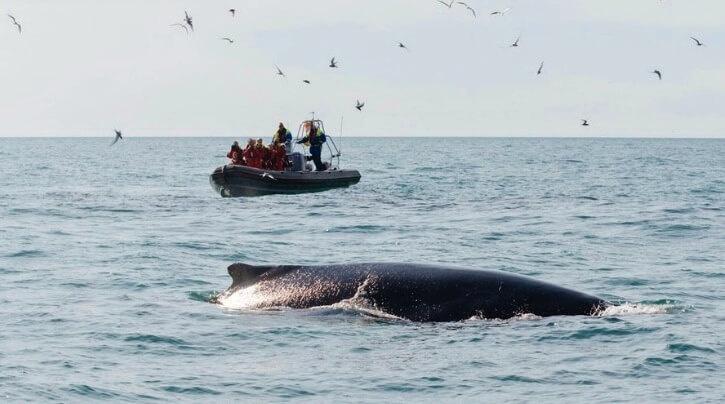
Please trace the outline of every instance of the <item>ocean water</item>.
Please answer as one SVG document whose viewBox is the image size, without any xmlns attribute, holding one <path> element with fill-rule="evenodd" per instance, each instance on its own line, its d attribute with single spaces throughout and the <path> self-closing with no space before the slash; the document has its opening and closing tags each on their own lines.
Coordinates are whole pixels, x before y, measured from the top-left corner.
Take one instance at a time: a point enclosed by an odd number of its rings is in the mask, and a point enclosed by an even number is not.
<svg viewBox="0 0 725 404">
<path fill-rule="evenodd" d="M 360 169 L 363 179 L 357 186 L 315 194 L 225 200 L 212 192 L 207 175 L 221 163 L 233 138 L 175 139 L 130 137 L 111 148 L 108 139 L 0 139 L 0 402 L 153 401 L 213 402 L 226 401 L 400 402 L 591 401 L 722 402 L 725 398 L 725 303 L 725 140 L 534 139 L 342 139 L 343 166 Z M 418 324 L 348 305 L 305 310 L 240 311 L 206 302 L 231 283 L 225 269 L 232 262 L 283 264 L 347 263 L 364 261 L 391 261 L 441 263 L 519 273 L 597 295 L 622 304 L 598 317 L 521 317 L 504 321 L 475 319 L 458 323 Z"/>
</svg>

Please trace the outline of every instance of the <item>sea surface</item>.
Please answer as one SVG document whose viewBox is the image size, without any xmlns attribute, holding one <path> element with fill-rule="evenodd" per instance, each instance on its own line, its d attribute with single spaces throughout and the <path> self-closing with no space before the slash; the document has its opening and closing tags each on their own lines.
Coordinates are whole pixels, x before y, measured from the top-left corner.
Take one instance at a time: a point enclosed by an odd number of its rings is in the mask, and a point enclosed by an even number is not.
<svg viewBox="0 0 725 404">
<path fill-rule="evenodd" d="M 305 195 L 223 199 L 209 186 L 208 175 L 224 162 L 232 138 L 128 138 L 109 148 L 110 138 L 0 139 L 0 402 L 170 401 L 174 402 L 277 401 L 344 402 L 721 402 L 725 401 L 725 140 L 544 139 L 341 139 L 343 167 L 360 169 L 362 182 L 350 188 Z M 289 264 L 351 263 L 372 261 L 439 263 L 523 274 L 592 294 L 622 304 L 596 317 L 539 317 L 526 315 L 507 320 L 472 319 L 458 323 L 419 324 L 352 306 L 294 310 L 243 311 L 207 302 L 232 283 L 225 270 L 230 263 Z"/>
</svg>

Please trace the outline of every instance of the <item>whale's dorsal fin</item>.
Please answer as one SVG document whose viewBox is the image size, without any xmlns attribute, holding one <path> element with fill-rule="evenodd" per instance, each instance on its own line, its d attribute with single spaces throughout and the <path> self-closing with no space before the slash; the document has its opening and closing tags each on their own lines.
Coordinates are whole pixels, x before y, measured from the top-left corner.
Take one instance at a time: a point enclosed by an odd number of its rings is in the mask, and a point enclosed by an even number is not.
<svg viewBox="0 0 725 404">
<path fill-rule="evenodd" d="M 253 283 L 263 274 L 273 268 L 272 266 L 256 266 L 240 263 L 236 263 L 228 266 L 228 272 L 233 280 L 232 287 L 242 286 L 246 286 Z"/>
</svg>

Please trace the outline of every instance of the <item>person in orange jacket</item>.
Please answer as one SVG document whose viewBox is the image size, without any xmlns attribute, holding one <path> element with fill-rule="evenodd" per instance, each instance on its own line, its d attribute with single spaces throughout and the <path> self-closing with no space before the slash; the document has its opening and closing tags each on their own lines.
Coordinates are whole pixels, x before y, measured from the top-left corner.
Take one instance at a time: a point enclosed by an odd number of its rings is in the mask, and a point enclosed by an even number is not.
<svg viewBox="0 0 725 404">
<path fill-rule="evenodd" d="M 256 145 L 254 139 L 250 138 L 243 152 L 243 156 L 247 166 L 252 167 L 258 168 L 257 160 Z"/>
<path fill-rule="evenodd" d="M 243 151 L 240 147 L 238 142 L 234 141 L 233 145 L 231 146 L 231 150 L 227 153 L 227 158 L 231 159 L 231 165 L 244 165 L 243 155 Z"/>
<path fill-rule="evenodd" d="M 258 165 L 254 168 L 267 169 L 269 165 L 269 150 L 264 144 L 261 138 L 256 141 L 256 145 L 254 149 L 255 153 L 255 163 Z"/>
<path fill-rule="evenodd" d="M 286 150 L 284 145 L 279 141 L 275 140 L 269 148 L 270 152 L 270 160 L 269 169 L 279 171 L 283 171 L 285 167 L 286 159 Z"/>
</svg>

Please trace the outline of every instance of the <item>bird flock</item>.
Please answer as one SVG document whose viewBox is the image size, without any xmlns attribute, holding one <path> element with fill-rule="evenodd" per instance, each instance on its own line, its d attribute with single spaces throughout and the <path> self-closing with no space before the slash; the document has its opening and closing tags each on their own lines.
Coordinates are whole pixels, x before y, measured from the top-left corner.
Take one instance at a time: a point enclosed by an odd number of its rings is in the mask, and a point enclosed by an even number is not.
<svg viewBox="0 0 725 404">
<path fill-rule="evenodd" d="M 189 35 L 194 32 L 194 23 L 193 18 L 186 9 L 182 19 L 169 25 L 169 27 L 180 30 Z M 477 18 L 478 14 L 475 9 L 465 2 L 452 0 L 448 2 L 440 0 L 436 0 L 436 3 L 450 10 L 457 8 L 467 11 L 473 18 Z M 19 35 L 23 33 L 23 28 L 18 18 L 11 14 L 6 14 L 9 18 L 10 23 L 16 28 Z M 492 10 L 488 15 L 502 17 L 512 12 L 512 8 L 506 8 L 501 10 Z M 331 57 L 328 67 L 332 69 L 339 69 L 340 65 L 336 57 Z M 705 45 L 699 38 L 692 36 L 688 38 L 699 48 Z M 663 78 L 663 74 L 660 68 L 656 68 L 650 72 L 657 77 L 660 82 Z M 278 65 L 274 65 L 276 71 L 276 75 L 282 78 L 287 78 L 286 74 Z M 362 112 L 365 102 L 358 99 L 354 107 L 357 111 Z M 114 129 L 115 135 L 112 145 L 123 139 L 121 132 Z M 510 45 L 511 49 L 520 47 L 521 36 L 518 36 Z M 407 52 L 411 51 L 405 43 L 398 40 L 397 47 Z M 542 60 L 536 72 L 537 77 L 543 73 L 544 63 Z M 236 17 L 237 11 L 234 7 L 227 10 L 232 19 Z M 220 37 L 220 40 L 226 41 L 229 45 L 233 45 L 235 41 L 229 37 Z M 580 119 L 582 126 L 586 127 L 590 126 L 589 119 Z M 301 81 L 306 85 L 312 84 L 308 78 Z"/>
</svg>

